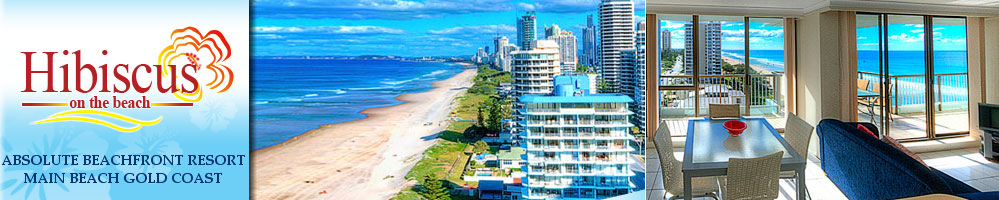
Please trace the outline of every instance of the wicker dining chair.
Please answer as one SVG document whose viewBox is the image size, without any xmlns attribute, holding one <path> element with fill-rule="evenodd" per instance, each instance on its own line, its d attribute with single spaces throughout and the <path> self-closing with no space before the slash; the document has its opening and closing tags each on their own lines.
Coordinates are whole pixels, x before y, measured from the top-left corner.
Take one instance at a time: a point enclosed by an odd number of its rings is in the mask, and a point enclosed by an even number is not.
<svg viewBox="0 0 999 200">
<path fill-rule="evenodd" d="M 676 160 L 672 150 L 673 146 L 670 137 L 670 132 L 666 123 L 661 123 L 654 138 L 654 144 L 657 148 L 656 152 L 658 153 L 660 162 L 662 168 L 661 172 L 663 180 L 664 187 L 667 192 L 674 195 L 670 199 L 682 198 L 689 199 L 683 196 L 683 175 L 681 169 L 682 163 Z M 709 197 L 718 198 L 714 195 L 718 190 L 717 181 L 713 178 L 693 178 L 691 183 L 692 187 L 692 194 L 701 194 L 693 197 Z"/>
<path fill-rule="evenodd" d="M 803 158 L 807 158 L 808 147 L 814 127 L 797 116 L 793 114 L 788 114 L 786 125 L 786 131 L 784 135 L 785 139 L 796 152 Z M 779 178 L 796 178 L 796 173 L 793 171 L 782 171 Z"/>
<path fill-rule="evenodd" d="M 779 191 L 778 177 L 781 161 L 784 152 L 780 151 L 773 154 L 757 158 L 745 158 L 747 159 L 733 158 L 729 159 L 727 175 L 725 178 L 719 178 L 720 191 L 719 195 L 720 199 L 750 200 L 769 199 L 777 199 Z"/>
<path fill-rule="evenodd" d="M 740 115 L 739 104 L 709 104 L 709 118 L 738 118 Z"/>
</svg>

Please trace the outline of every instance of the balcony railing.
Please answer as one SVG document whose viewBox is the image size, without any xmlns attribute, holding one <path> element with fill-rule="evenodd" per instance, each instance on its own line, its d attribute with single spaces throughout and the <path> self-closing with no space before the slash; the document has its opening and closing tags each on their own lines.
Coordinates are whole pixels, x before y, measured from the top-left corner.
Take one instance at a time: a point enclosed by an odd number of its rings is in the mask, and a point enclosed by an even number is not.
<svg viewBox="0 0 999 200">
<path fill-rule="evenodd" d="M 887 92 L 888 104 L 892 113 L 897 114 L 924 112 L 926 100 L 926 76 L 922 75 L 887 75 L 888 83 L 891 85 Z M 932 77 L 934 84 L 932 86 L 935 94 L 934 98 L 936 102 L 933 107 L 938 111 L 957 110 L 967 109 L 968 93 L 968 88 L 967 73 L 946 73 L 944 74 L 934 74 Z M 873 87 L 881 87 L 882 74 L 867 72 L 858 72 L 858 78 L 870 81 L 868 89 L 873 91 Z"/>
<path fill-rule="evenodd" d="M 747 75 L 741 74 L 709 75 L 700 75 L 700 87 L 694 89 L 693 84 L 693 75 L 660 75 L 661 86 L 660 91 L 662 96 L 661 115 L 669 117 L 688 117 L 706 114 L 709 104 L 740 104 L 743 114 L 758 115 L 780 115 L 785 105 L 781 85 L 783 73 L 773 74 L 752 74 L 748 75 L 750 81 L 747 84 Z M 686 89 L 675 90 L 667 89 L 671 87 L 686 87 Z M 699 106 L 700 111 L 695 113 L 694 109 Z M 747 103 L 749 107 L 749 113 L 746 112 Z M 695 102 L 698 98 L 700 102 Z"/>
</svg>

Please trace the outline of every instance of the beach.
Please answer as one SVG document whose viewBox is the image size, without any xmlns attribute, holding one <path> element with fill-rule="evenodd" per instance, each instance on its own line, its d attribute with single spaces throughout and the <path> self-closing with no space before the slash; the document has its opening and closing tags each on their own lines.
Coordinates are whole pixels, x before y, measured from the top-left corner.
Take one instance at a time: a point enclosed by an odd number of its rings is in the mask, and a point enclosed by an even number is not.
<svg viewBox="0 0 999 200">
<path fill-rule="evenodd" d="M 312 130 L 281 143 L 252 152 L 251 189 L 253 199 L 388 199 L 405 187 L 408 182 L 404 177 L 421 157 L 424 150 L 436 142 L 436 134 L 444 130 L 455 99 L 472 86 L 472 79 L 476 74 L 476 69 L 467 69 L 453 77 L 433 83 L 435 88 L 425 92 L 404 94 L 395 98 L 405 103 L 388 107 L 372 108 L 361 111 L 368 116 L 362 119 L 334 124 Z"/>
<path fill-rule="evenodd" d="M 743 64 L 744 63 L 742 59 L 738 59 L 728 56 L 723 55 L 722 57 L 724 62 L 728 63 L 731 65 Z M 759 73 L 762 74 L 772 74 L 772 72 L 770 71 L 757 66 L 749 66 L 751 67 Z"/>
</svg>

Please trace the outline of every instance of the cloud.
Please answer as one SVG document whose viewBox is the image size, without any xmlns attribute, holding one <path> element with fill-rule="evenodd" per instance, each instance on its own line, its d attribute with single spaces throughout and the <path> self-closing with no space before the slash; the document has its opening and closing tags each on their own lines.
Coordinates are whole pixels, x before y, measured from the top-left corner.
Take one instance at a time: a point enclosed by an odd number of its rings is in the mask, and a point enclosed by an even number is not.
<svg viewBox="0 0 999 200">
<path fill-rule="evenodd" d="M 454 27 L 445 29 L 435 30 L 429 30 L 428 33 L 431 34 L 435 34 L 439 35 L 444 34 L 484 34 L 507 33 L 516 33 L 516 27 L 505 24 L 499 24 L 497 25 L 484 25 L 470 26 Z"/>
<path fill-rule="evenodd" d="M 966 38 L 954 39 L 944 38 L 946 39 L 941 39 L 942 42 L 947 43 L 964 43 L 966 42 Z"/>
<path fill-rule="evenodd" d="M 438 18 L 452 14 L 462 14 L 488 12 L 499 12 L 513 10 L 513 5 L 505 0 L 472 0 L 460 1 L 428 0 L 423 2 L 406 0 L 346 0 L 324 1 L 300 0 L 255 0 L 251 7 L 255 17 L 268 18 L 329 18 L 352 19 L 392 19 L 401 20 L 431 18 Z"/>
<path fill-rule="evenodd" d="M 671 21 L 665 21 L 664 20 L 665 24 L 661 26 L 666 29 L 673 29 L 682 28 L 684 25 L 684 23 L 675 22 Z"/>
<path fill-rule="evenodd" d="M 535 0 L 533 4 L 521 3 L 517 4 L 531 5 L 530 9 L 524 6 L 519 6 L 527 10 L 533 10 L 535 9 L 539 12 L 564 13 L 581 13 L 596 12 L 602 0 Z M 633 5 L 636 12 L 645 11 L 645 0 L 632 0 Z"/>
<path fill-rule="evenodd" d="M 259 26 L 253 28 L 253 32 L 255 33 L 314 33 L 337 34 L 402 34 L 406 32 L 404 30 L 377 26 L 294 26 L 290 27 L 274 26 Z"/>
<path fill-rule="evenodd" d="M 515 29 L 512 25 L 498 24 L 492 25 L 462 26 L 419 32 L 405 31 L 392 28 L 373 26 L 263 26 L 253 27 L 252 37 L 255 54 L 262 56 L 287 55 L 362 55 L 367 54 L 409 56 L 447 55 L 465 55 L 473 53 L 476 47 L 491 46 L 496 35 L 508 37 L 511 42 L 516 42 Z"/>
<path fill-rule="evenodd" d="M 517 6 L 520 10 L 527 11 L 536 11 L 535 5 L 522 2 L 521 2 L 517 4 Z"/>
<path fill-rule="evenodd" d="M 783 37 L 784 30 L 782 29 L 769 30 L 761 29 L 750 29 L 750 37 Z M 722 30 L 723 34 L 723 35 L 728 36 L 740 36 L 738 37 L 744 36 L 744 31 L 745 30 L 742 29 L 738 30 Z"/>
<path fill-rule="evenodd" d="M 723 40 L 728 41 L 744 41 L 744 38 L 742 37 L 724 37 Z"/>
<path fill-rule="evenodd" d="M 900 33 L 899 35 L 893 35 L 889 36 L 889 39 L 895 40 L 899 40 L 905 42 L 915 42 L 922 41 L 922 38 L 923 34 L 918 34 L 918 36 L 915 36 L 904 33 Z"/>
</svg>

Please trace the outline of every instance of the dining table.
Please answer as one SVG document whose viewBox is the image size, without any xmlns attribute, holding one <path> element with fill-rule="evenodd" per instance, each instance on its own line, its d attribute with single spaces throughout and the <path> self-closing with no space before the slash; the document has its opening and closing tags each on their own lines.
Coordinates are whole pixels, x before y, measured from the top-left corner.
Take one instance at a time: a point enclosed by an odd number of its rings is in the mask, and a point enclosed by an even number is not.
<svg viewBox="0 0 999 200">
<path fill-rule="evenodd" d="M 805 168 L 806 162 L 805 158 L 799 155 L 765 118 L 747 117 L 719 119 L 706 118 L 689 120 L 687 136 L 684 149 L 682 168 L 684 184 L 684 197 L 690 197 L 692 192 L 691 180 L 695 177 L 703 177 L 726 176 L 728 169 L 728 162 L 730 158 L 757 158 L 779 152 L 784 152 L 781 160 L 780 171 L 792 171 L 796 173 L 797 199 L 805 199 Z M 730 135 L 724 127 L 723 123 L 730 120 L 738 120 L 746 123 L 747 127 L 742 134 L 735 136 Z"/>
</svg>

